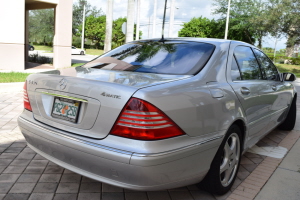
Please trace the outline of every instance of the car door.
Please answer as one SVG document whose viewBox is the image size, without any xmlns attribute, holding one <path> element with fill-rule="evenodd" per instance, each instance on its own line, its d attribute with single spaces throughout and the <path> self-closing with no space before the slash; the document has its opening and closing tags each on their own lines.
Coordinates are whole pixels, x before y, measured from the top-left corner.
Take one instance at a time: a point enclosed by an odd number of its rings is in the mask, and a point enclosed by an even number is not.
<svg viewBox="0 0 300 200">
<path fill-rule="evenodd" d="M 233 43 L 230 48 L 228 63 L 228 67 L 230 70 L 227 79 L 238 98 L 243 108 L 247 122 L 248 134 L 246 138 L 247 144 L 252 145 L 257 142 L 260 136 L 264 134 L 267 130 L 267 126 L 269 123 L 270 119 L 267 115 L 270 105 L 262 99 L 261 95 L 267 91 L 269 87 L 265 83 L 263 75 L 258 62 L 250 46 L 243 46 Z"/>
<path fill-rule="evenodd" d="M 267 90 L 263 91 L 261 95 L 262 100 L 269 104 L 269 109 L 267 113 L 266 114 L 271 117 L 270 118 L 270 122 L 268 126 L 269 130 L 273 129 L 276 126 L 281 122 L 284 116 L 284 112 L 287 108 L 290 101 L 290 98 L 286 89 L 285 84 L 281 79 L 279 75 L 279 73 L 277 69 L 269 58 L 261 51 L 257 49 L 253 48 L 253 50 L 260 65 L 265 80 L 265 85 L 267 86 Z"/>
</svg>

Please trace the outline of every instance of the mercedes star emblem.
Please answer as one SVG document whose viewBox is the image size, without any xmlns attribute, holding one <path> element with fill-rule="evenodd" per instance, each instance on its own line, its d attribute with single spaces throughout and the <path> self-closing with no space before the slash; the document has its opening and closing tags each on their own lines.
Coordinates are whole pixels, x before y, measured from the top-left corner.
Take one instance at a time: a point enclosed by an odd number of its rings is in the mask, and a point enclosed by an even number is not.
<svg viewBox="0 0 300 200">
<path fill-rule="evenodd" d="M 67 85 L 67 81 L 63 78 L 59 83 L 60 89 L 63 90 L 65 89 Z"/>
</svg>

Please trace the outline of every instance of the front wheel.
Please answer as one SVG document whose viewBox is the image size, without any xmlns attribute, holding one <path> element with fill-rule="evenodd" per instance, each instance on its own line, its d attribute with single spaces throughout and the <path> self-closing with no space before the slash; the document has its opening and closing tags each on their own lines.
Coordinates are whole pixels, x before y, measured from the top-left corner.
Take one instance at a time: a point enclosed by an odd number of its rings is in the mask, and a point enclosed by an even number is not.
<svg viewBox="0 0 300 200">
<path fill-rule="evenodd" d="M 84 51 L 82 51 L 81 50 L 80 55 L 84 55 Z"/>
<path fill-rule="evenodd" d="M 204 180 L 200 183 L 200 187 L 201 187 L 213 193 L 221 195 L 229 191 L 233 184 L 237 174 L 239 167 L 241 155 L 241 132 L 240 128 L 236 125 L 232 125 L 228 130 L 226 135 L 217 152 L 213 161 L 212 162 L 211 167 L 209 171 Z"/>
</svg>

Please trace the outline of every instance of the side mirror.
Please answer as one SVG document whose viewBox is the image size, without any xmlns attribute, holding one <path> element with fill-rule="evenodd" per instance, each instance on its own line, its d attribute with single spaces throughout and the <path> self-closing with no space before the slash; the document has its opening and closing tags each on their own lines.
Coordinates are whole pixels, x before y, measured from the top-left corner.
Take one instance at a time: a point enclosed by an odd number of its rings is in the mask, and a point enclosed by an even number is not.
<svg viewBox="0 0 300 200">
<path fill-rule="evenodd" d="M 292 82 L 295 81 L 297 79 L 295 74 L 291 73 L 282 73 L 282 75 L 283 79 L 281 80 L 286 81 Z"/>
</svg>

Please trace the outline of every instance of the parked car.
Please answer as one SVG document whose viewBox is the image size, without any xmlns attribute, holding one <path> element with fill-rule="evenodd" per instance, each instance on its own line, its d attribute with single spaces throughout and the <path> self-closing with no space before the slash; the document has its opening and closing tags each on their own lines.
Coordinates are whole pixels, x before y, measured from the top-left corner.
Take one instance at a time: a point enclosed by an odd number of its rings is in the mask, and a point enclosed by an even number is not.
<svg viewBox="0 0 300 200">
<path fill-rule="evenodd" d="M 30 51 L 34 51 L 35 48 L 33 48 L 35 47 L 29 44 L 28 45 L 28 50 Z"/>
<path fill-rule="evenodd" d="M 30 148 L 47 159 L 65 168 L 87 177 L 109 184 L 129 189 L 146 191 L 168 189 L 197 183 L 208 191 L 218 194 L 224 194 L 230 189 L 236 177 L 239 167 L 241 155 L 276 127 L 286 130 L 292 130 L 295 124 L 297 92 L 291 82 L 297 78 L 292 73 L 280 73 L 269 58 L 260 50 L 254 46 L 243 42 L 217 39 L 183 38 L 161 40 L 157 39 L 134 41 L 121 46 L 80 67 L 63 69 L 50 72 L 29 75 L 24 86 L 24 110 L 18 119 L 18 124 Z"/>
<path fill-rule="evenodd" d="M 76 47 L 72 46 L 71 53 L 72 55 L 75 54 L 85 55 L 85 50 L 81 49 L 77 49 Z"/>
</svg>

